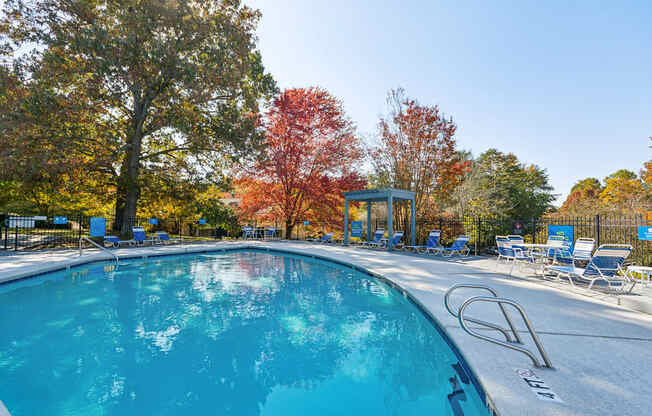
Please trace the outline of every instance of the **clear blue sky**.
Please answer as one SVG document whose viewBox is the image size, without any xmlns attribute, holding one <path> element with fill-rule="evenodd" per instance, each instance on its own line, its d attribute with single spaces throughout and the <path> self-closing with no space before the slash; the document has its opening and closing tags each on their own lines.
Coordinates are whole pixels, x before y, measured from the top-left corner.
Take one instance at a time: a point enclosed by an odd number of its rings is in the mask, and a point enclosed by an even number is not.
<svg viewBox="0 0 652 416">
<path fill-rule="evenodd" d="M 342 100 L 347 112 L 363 135 L 373 135 L 379 114 L 386 112 L 384 99 L 388 89 L 400 86 L 423 104 L 438 104 L 445 113 L 453 116 L 459 128 L 457 135 L 459 146 L 477 155 L 489 148 L 515 153 L 522 161 L 545 167 L 562 202 L 576 180 L 589 176 L 601 179 L 622 167 L 639 172 L 645 161 L 652 157 L 647 137 L 652 135 L 652 4 L 649 0 L 637 2 L 590 1 L 506 2 L 369 1 L 244 0 L 247 4 L 261 10 L 263 15 L 258 32 L 264 63 L 282 88 L 320 85 Z"/>
</svg>

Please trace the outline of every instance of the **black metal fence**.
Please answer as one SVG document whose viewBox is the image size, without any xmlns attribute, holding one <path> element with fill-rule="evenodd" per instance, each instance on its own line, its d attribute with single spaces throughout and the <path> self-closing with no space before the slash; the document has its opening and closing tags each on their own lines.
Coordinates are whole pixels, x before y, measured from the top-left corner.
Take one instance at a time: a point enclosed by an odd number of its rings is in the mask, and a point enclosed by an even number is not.
<svg viewBox="0 0 652 416">
<path fill-rule="evenodd" d="M 596 215 L 592 217 L 549 217 L 525 219 L 473 217 L 460 218 L 442 217 L 427 221 L 420 221 L 416 223 L 415 235 L 417 244 L 425 244 L 429 230 L 438 229 L 442 232 L 440 239 L 443 244 L 448 245 L 458 236 L 464 234 L 470 237 L 470 246 L 475 254 L 483 254 L 495 246 L 495 239 L 496 235 L 522 234 L 527 243 L 546 243 L 548 236 L 548 225 L 562 225 L 573 226 L 574 234 L 573 238 L 593 238 L 596 242 L 596 247 L 602 244 L 610 243 L 619 244 L 629 244 L 633 246 L 632 261 L 641 265 L 652 265 L 652 242 L 638 240 L 638 227 L 652 225 L 645 216 L 606 216 Z M 405 232 L 405 241 L 410 241 L 410 224 L 399 221 L 394 227 L 395 231 L 400 229 Z M 376 228 L 386 228 L 387 224 L 385 220 L 377 220 L 375 224 Z"/>
<path fill-rule="evenodd" d="M 462 233 L 470 236 L 470 246 L 475 254 L 484 254 L 495 246 L 495 235 L 522 234 L 526 242 L 543 243 L 547 242 L 549 225 L 573 225 L 575 239 L 582 237 L 595 239 L 597 245 L 608 243 L 631 244 L 634 249 L 631 261 L 641 265 L 652 265 L 652 243 L 638 239 L 638 227 L 652 225 L 644 216 L 605 216 L 597 215 L 592 217 L 557 218 L 550 217 L 526 219 L 473 217 L 457 218 L 444 216 L 426 221 L 417 221 L 415 231 L 416 244 L 425 244 L 429 230 L 441 229 L 441 243 L 447 245 Z M 28 250 L 77 246 L 80 237 L 89 235 L 91 216 L 75 215 L 64 217 L 19 216 L 6 214 L 0 216 L 0 250 Z M 200 224 L 198 220 L 173 217 L 152 219 L 144 217 L 126 219 L 129 226 L 143 226 L 146 232 L 165 231 L 172 236 L 179 236 L 190 239 L 218 239 L 226 237 L 237 238 L 242 234 L 240 229 L 229 230 L 208 224 Z M 256 221 L 243 224 L 255 227 L 276 227 L 277 236 L 301 240 L 332 231 L 336 232 L 336 238 L 341 236 L 343 230 L 312 222 L 297 224 L 289 237 L 280 222 Z M 393 229 L 405 231 L 405 241 L 411 241 L 409 221 L 397 221 Z M 114 218 L 106 217 L 106 235 L 118 235 L 118 231 L 113 230 Z M 374 220 L 372 228 L 387 228 L 386 220 Z M 366 225 L 362 233 L 366 239 Z"/>
<path fill-rule="evenodd" d="M 6 214 L 0 214 L 0 251 L 8 251 L 31 250 L 53 248 L 68 248 L 78 246 L 80 237 L 89 236 L 90 230 L 91 217 L 83 215 L 57 216 L 21 216 Z M 138 226 L 144 227 L 146 232 L 164 231 L 175 237 L 181 236 L 187 239 L 217 239 L 225 237 L 238 237 L 226 229 L 208 224 L 200 224 L 198 220 L 179 218 L 155 218 L 136 217 L 124 219 L 129 227 Z M 105 222 L 105 235 L 119 235 L 120 231 L 114 229 L 115 218 L 109 217 L 103 217 Z"/>
</svg>

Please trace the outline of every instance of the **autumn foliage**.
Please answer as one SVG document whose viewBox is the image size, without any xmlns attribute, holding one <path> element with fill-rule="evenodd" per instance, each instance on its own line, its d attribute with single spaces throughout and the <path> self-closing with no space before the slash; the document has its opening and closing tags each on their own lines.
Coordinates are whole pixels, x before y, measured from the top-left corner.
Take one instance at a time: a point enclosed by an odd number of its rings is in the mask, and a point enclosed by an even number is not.
<svg viewBox="0 0 652 416">
<path fill-rule="evenodd" d="M 426 106 L 406 97 L 404 91 L 400 89 L 391 91 L 388 95 L 387 101 L 390 107 L 390 115 L 380 119 L 379 126 L 379 146 L 370 149 L 370 156 L 376 172 L 376 180 L 379 186 L 389 186 L 416 192 L 416 212 L 418 218 L 423 219 L 436 213 L 439 206 L 443 205 L 451 191 L 462 181 L 464 174 L 470 167 L 470 162 L 461 160 L 456 148 L 455 132 L 457 127 L 451 118 L 445 118 L 438 106 Z"/>
<path fill-rule="evenodd" d="M 304 220 L 341 227 L 343 219 L 343 191 L 365 188 L 366 183 L 357 173 L 362 155 L 361 144 L 355 135 L 353 123 L 345 116 L 341 103 L 326 91 L 319 88 L 286 90 L 274 100 L 265 120 L 266 126 L 265 149 L 261 158 L 251 166 L 242 169 L 237 185 L 241 188 L 243 196 L 239 211 L 242 218 L 264 218 L 284 222 L 287 233 L 291 233 L 294 226 Z"/>
</svg>

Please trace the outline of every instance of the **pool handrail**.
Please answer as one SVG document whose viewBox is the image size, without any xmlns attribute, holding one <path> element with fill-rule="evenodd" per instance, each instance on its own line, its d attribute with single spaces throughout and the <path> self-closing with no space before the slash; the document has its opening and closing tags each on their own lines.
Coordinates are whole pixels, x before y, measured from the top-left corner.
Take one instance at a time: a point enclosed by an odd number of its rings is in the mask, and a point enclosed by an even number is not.
<svg viewBox="0 0 652 416">
<path fill-rule="evenodd" d="M 523 307 L 515 301 L 510 299 L 484 296 L 476 296 L 466 300 L 459 309 L 459 315 L 458 320 L 461 326 L 468 334 L 481 339 L 522 353 L 528 356 L 532 361 L 534 366 L 538 368 L 546 367 L 545 368 L 554 369 L 544 348 Z M 469 328 L 466 322 L 470 318 L 465 318 L 464 314 L 467 307 L 475 302 L 492 302 L 500 305 L 505 304 L 513 306 L 520 314 L 545 364 L 542 366 L 536 356 L 528 349 L 481 334 Z"/>
<path fill-rule="evenodd" d="M 79 256 L 82 256 L 83 245 L 83 241 L 89 242 L 90 243 L 96 247 L 108 253 L 114 257 L 115 259 L 116 265 L 116 269 L 119 265 L 119 258 L 116 254 L 87 237 L 81 237 L 79 240 Z"/>
<path fill-rule="evenodd" d="M 498 304 L 513 335 L 515 340 L 510 337 L 508 330 L 497 325 L 488 322 L 473 318 L 466 318 L 466 321 L 491 328 L 497 330 L 503 334 L 507 342 L 522 344 L 522 341 L 507 311 L 502 304 Z M 451 306 L 450 297 L 454 291 L 462 288 L 473 289 L 479 289 L 487 291 L 497 298 L 498 296 L 497 292 L 489 286 L 477 284 L 457 284 L 450 287 L 445 294 L 444 301 L 446 310 L 453 316 L 459 319 L 459 313 L 454 312 Z"/>
</svg>

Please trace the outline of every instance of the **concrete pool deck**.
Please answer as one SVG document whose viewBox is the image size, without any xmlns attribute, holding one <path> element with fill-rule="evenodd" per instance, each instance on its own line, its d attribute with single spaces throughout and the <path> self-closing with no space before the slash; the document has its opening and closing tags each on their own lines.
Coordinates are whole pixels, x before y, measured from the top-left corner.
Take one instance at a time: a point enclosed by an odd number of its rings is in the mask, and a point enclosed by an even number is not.
<svg viewBox="0 0 652 416">
<path fill-rule="evenodd" d="M 127 248 L 113 250 L 120 258 L 149 256 L 243 247 L 270 248 L 329 258 L 354 265 L 385 277 L 404 288 L 434 316 L 460 349 L 479 379 L 500 415 L 646 415 L 652 413 L 652 362 L 649 358 L 652 350 L 652 316 L 619 306 L 617 297 L 570 288 L 568 283 L 546 282 L 517 273 L 515 278 L 502 273 L 510 270 L 504 266 L 496 272 L 493 261 L 482 258 L 452 260 L 331 245 L 322 245 L 297 242 L 251 242 L 206 243 L 178 246 Z M 495 289 L 500 296 L 516 300 L 524 307 L 538 333 L 555 369 L 536 369 L 525 355 L 470 336 L 460 328 L 458 321 L 447 312 L 443 305 L 444 292 L 456 283 L 472 283 L 485 284 Z M 76 250 L 65 250 L 12 255 L 0 257 L 0 282 L 6 281 L 98 260 L 112 260 L 110 256 L 98 250 L 86 250 L 81 258 Z M 564 403 L 542 401 L 515 372 L 515 368 L 533 370 Z M 494 304 L 473 304 L 468 311 L 468 315 L 504 325 L 504 320 Z M 534 352 L 534 345 L 517 314 L 511 313 L 527 347 Z M 459 306 L 467 297 L 485 294 L 470 290 L 461 290 L 452 297 L 453 304 Z M 486 331 L 492 337 L 498 334 Z"/>
</svg>

